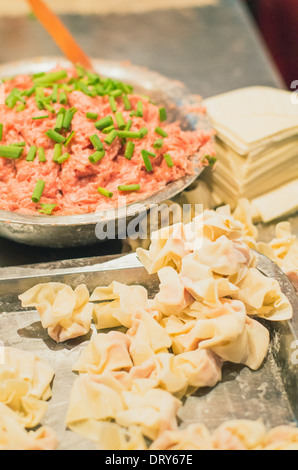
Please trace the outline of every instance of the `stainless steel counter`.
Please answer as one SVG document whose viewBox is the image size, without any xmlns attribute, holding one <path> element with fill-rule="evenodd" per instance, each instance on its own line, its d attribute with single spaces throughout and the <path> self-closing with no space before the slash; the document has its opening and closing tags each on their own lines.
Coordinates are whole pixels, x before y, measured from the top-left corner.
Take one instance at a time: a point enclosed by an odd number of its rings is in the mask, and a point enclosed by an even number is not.
<svg viewBox="0 0 298 470">
<path fill-rule="evenodd" d="M 108 58 L 118 60 L 128 60 L 138 65 L 142 65 L 185 83 L 191 92 L 207 97 L 236 88 L 253 85 L 284 86 L 242 1 L 232 0 L 220 0 L 218 6 L 170 10 L 137 14 L 97 16 L 66 15 L 62 18 L 82 47 L 91 57 Z M 60 55 L 60 52 L 38 22 L 27 17 L 19 18 L 0 18 L 0 38 L 1 44 L 0 63 L 43 55 Z M 23 246 L 0 238 L 0 266 L 8 266 L 119 253 L 122 243 L 114 241 L 80 249 L 56 250 Z"/>
</svg>

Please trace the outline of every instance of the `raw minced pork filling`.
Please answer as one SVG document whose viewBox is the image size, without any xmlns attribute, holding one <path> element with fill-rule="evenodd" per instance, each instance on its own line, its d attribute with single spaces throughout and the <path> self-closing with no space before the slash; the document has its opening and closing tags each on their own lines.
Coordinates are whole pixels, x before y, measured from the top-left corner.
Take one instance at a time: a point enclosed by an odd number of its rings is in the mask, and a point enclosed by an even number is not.
<svg viewBox="0 0 298 470">
<path fill-rule="evenodd" d="M 126 109 L 121 96 L 115 98 L 117 109 L 123 116 L 125 122 L 132 120 L 131 131 L 137 131 L 144 127 L 149 131 L 142 139 L 133 139 L 135 146 L 132 158 L 128 160 L 124 155 L 127 142 L 118 137 L 109 145 L 104 141 L 108 135 L 95 127 L 95 120 L 86 118 L 86 113 L 96 113 L 98 120 L 111 115 L 116 131 L 117 125 L 108 94 L 101 96 L 91 96 L 77 89 L 67 90 L 67 104 L 49 101 L 52 108 L 39 109 L 34 92 L 31 96 L 24 96 L 26 105 L 19 101 L 13 108 L 0 104 L 0 122 L 3 126 L 1 146 L 6 146 L 20 142 L 26 142 L 22 156 L 17 159 L 13 159 L 0 157 L 0 209 L 23 213 L 38 213 L 43 204 L 55 204 L 53 215 L 65 215 L 89 213 L 118 205 L 118 196 L 125 196 L 128 203 L 143 199 L 173 181 L 193 172 L 190 156 L 198 151 L 201 158 L 201 165 L 209 165 L 204 156 L 214 154 L 210 133 L 202 130 L 190 131 L 183 131 L 178 123 L 161 122 L 158 105 L 151 103 L 149 99 L 131 92 L 126 95 L 130 101 L 131 109 Z M 62 133 L 66 138 L 73 130 L 75 134 L 69 145 L 63 149 L 63 153 L 69 153 L 69 159 L 61 164 L 52 161 L 56 142 L 47 136 L 46 132 L 55 127 L 58 112 L 62 106 L 66 109 L 76 108 L 70 128 Z M 5 93 L 6 97 L 15 89 L 22 91 L 30 89 L 34 83 L 34 78 L 27 75 L 21 75 L 5 82 Z M 91 163 L 89 158 L 95 151 L 89 137 L 96 133 L 103 144 L 105 155 L 96 163 Z M 40 161 L 38 154 L 32 162 L 25 160 L 32 145 L 44 149 L 46 161 Z M 45 186 L 39 202 L 35 203 L 31 200 L 34 189 L 38 180 L 45 181 Z M 154 142 L 162 137 L 155 132 L 156 127 L 161 127 L 169 135 L 163 138 L 163 146 L 159 150 L 153 147 Z M 131 192 L 119 192 L 118 185 L 140 184 L 140 190 Z M 149 155 L 152 171 L 147 170 L 141 152 L 144 149 L 155 154 L 155 157 Z M 69 83 L 69 79 L 77 77 L 75 69 L 69 69 L 67 79 L 58 81 L 59 93 L 63 91 L 59 86 L 63 83 Z M 53 86 L 46 85 L 43 89 L 44 96 L 48 98 L 53 92 Z M 109 198 L 98 192 L 98 187 L 106 189 L 114 195 Z M 142 103 L 142 116 L 132 115 L 132 111 L 137 110 L 139 101 Z M 168 166 L 164 154 L 170 154 L 174 166 Z M 47 115 L 47 118 L 33 119 Z"/>
</svg>

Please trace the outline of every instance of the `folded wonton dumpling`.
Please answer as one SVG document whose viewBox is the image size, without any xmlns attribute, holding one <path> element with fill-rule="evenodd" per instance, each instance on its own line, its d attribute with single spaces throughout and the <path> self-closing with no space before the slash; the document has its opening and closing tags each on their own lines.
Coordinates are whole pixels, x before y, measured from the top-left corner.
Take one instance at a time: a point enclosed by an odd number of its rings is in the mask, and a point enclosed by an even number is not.
<svg viewBox="0 0 298 470">
<path fill-rule="evenodd" d="M 208 430 L 205 425 L 201 424 L 190 424 L 185 428 L 172 431 L 165 431 L 150 445 L 150 450 L 166 450 L 170 451 L 179 450 L 214 450 L 210 432 Z"/>
<path fill-rule="evenodd" d="M 126 409 L 118 413 L 116 417 L 116 422 L 123 426 L 128 427 L 132 425 L 139 425 L 143 434 L 151 440 L 155 440 L 159 434 L 166 430 L 173 430 L 177 428 L 176 414 L 181 406 L 181 402 L 171 394 L 164 390 L 158 389 L 151 389 L 141 395 L 137 393 L 127 391 L 122 393 L 122 395 Z"/>
<path fill-rule="evenodd" d="M 129 353 L 129 349 L 131 341 L 128 336 L 120 332 L 112 331 L 106 334 L 102 333 L 95 335 L 82 352 L 73 367 L 73 371 L 77 371 L 81 373 L 97 374 L 101 374 L 106 371 L 129 370 L 133 364 Z"/>
<path fill-rule="evenodd" d="M 23 307 L 35 307 L 40 315 L 42 326 L 48 329 L 49 336 L 57 342 L 63 342 L 70 339 L 85 335 L 89 332 L 91 325 L 93 306 L 89 301 L 89 293 L 85 285 L 80 285 L 74 291 L 70 286 L 59 283 L 47 283 L 37 285 L 32 288 L 23 294 L 19 296 Z"/>
<path fill-rule="evenodd" d="M 212 435 L 213 444 L 216 450 L 252 450 L 261 445 L 266 435 L 266 428 L 261 420 L 254 421 L 246 420 L 235 420 L 231 421 L 228 421 L 219 426 Z"/>
<path fill-rule="evenodd" d="M 196 350 L 183 353 L 175 356 L 174 363 L 175 370 L 179 371 L 186 377 L 188 385 L 193 391 L 202 387 L 214 387 L 221 379 L 221 373 L 222 361 L 212 351 L 196 349 Z"/>
<path fill-rule="evenodd" d="M 282 321 L 291 319 L 293 314 L 292 306 L 286 296 L 282 293 L 278 282 L 274 279 L 266 277 L 255 268 L 249 268 L 247 274 L 242 281 L 238 284 L 239 290 L 238 294 L 233 294 L 233 297 L 238 299 L 245 303 L 247 309 L 247 313 L 251 315 L 257 315 L 268 320 L 277 321 Z"/>
<path fill-rule="evenodd" d="M 131 342 L 129 349 L 130 354 L 133 360 L 134 365 L 138 365 L 142 363 L 150 357 L 159 352 L 168 352 L 168 348 L 170 348 L 172 344 L 172 340 L 165 330 L 153 317 L 150 313 L 144 310 L 141 310 L 133 316 L 131 328 L 125 333 Z"/>
<path fill-rule="evenodd" d="M 90 301 L 104 301 L 113 300 L 110 304 L 110 310 L 108 303 L 99 304 L 95 306 L 94 315 L 95 323 L 98 329 L 115 327 L 121 325 L 130 328 L 132 324 L 132 317 L 139 309 L 146 308 L 148 300 L 148 291 L 142 286 L 130 286 L 114 281 L 109 287 L 97 287 L 91 296 Z"/>
<path fill-rule="evenodd" d="M 52 397 L 51 385 L 54 375 L 54 370 L 37 356 L 31 353 L 8 347 L 4 349 L 4 363 L 0 365 L 0 402 L 4 403 L 10 408 L 18 414 L 24 424 L 28 428 L 32 428 L 39 424 L 47 409 L 47 401 Z"/>
<path fill-rule="evenodd" d="M 177 223 L 170 227 L 167 227 L 153 233 L 151 239 L 149 250 L 145 250 L 141 248 L 137 248 L 137 255 L 149 274 L 157 273 L 162 267 L 169 266 L 173 267 L 179 271 L 181 266 L 181 260 L 186 254 L 190 253 L 189 244 L 185 230 L 185 226 L 181 223 Z"/>
<path fill-rule="evenodd" d="M 156 382 L 152 388 L 159 387 L 173 394 L 179 398 L 182 398 L 185 394 L 188 388 L 188 377 L 176 366 L 175 357 L 173 354 L 167 353 L 160 353 L 151 357 L 141 364 L 132 368 L 130 372 L 130 375 L 133 381 L 140 379 L 152 379 Z"/>
<path fill-rule="evenodd" d="M 292 426 L 282 425 L 283 426 L 278 426 L 270 430 L 267 434 L 262 444 L 261 450 L 287 450 L 289 451 L 294 450 L 298 450 L 298 431 L 297 427 Z"/>
<path fill-rule="evenodd" d="M 179 277 L 178 273 L 172 268 L 167 266 L 159 270 L 158 274 L 160 282 L 159 293 L 155 296 L 153 304 L 154 308 L 155 308 L 164 315 L 176 315 L 184 310 L 193 302 L 193 298 L 186 290 Z"/>
<path fill-rule="evenodd" d="M 55 450 L 57 446 L 57 440 L 53 431 L 47 427 L 41 427 L 35 431 L 27 431 L 21 417 L 7 406 L 0 402 L 0 450 L 21 450 L 19 451 L 28 450 Z"/>
</svg>

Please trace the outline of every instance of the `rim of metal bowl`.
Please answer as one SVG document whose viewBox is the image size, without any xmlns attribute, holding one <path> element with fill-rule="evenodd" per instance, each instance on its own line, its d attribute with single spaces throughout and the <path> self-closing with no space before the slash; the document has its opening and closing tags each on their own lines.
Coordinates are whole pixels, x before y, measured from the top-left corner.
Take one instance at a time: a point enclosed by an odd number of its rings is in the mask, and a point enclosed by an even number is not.
<svg viewBox="0 0 298 470">
<path fill-rule="evenodd" d="M 204 130 L 212 130 L 211 124 L 206 114 L 193 111 L 189 112 L 188 109 L 200 108 L 202 100 L 200 96 L 189 93 L 183 84 L 146 68 L 128 63 L 102 59 L 92 59 L 92 63 L 96 71 L 102 75 L 116 79 L 118 78 L 129 83 L 133 83 L 137 90 L 138 85 L 134 83 L 137 77 L 141 80 L 141 90 L 149 94 L 160 95 L 160 103 L 169 97 L 175 99 L 176 109 L 185 110 L 184 116 L 193 129 L 200 128 Z M 132 217 L 140 212 L 140 207 L 148 209 L 151 205 L 161 203 L 176 196 L 192 184 L 205 168 L 195 165 L 194 174 L 188 175 L 170 183 L 150 196 L 136 201 L 127 205 L 84 214 L 64 215 L 38 215 L 0 210 L 0 222 L 34 225 L 69 226 L 94 224 L 99 222 L 107 222 L 115 218 L 120 219 L 124 217 Z M 71 63 L 62 57 L 50 56 L 52 57 L 38 57 L 4 64 L 0 66 L 0 77 L 4 78 L 20 74 L 32 74 L 50 70 L 59 65 L 63 67 L 71 67 Z M 198 161 L 198 152 L 191 157 L 194 162 Z"/>
</svg>

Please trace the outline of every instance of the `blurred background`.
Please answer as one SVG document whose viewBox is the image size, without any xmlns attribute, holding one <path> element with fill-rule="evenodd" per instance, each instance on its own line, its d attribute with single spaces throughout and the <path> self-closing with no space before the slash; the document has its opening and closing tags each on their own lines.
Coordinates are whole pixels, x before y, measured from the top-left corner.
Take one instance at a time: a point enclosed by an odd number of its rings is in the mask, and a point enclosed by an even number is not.
<svg viewBox="0 0 298 470">
<path fill-rule="evenodd" d="M 287 86 L 289 88 L 293 80 L 297 79 L 298 75 L 298 0 L 244 0 L 247 4 L 257 24 L 274 60 L 280 71 Z"/>
</svg>

